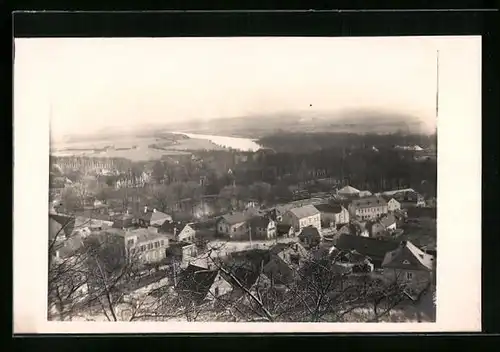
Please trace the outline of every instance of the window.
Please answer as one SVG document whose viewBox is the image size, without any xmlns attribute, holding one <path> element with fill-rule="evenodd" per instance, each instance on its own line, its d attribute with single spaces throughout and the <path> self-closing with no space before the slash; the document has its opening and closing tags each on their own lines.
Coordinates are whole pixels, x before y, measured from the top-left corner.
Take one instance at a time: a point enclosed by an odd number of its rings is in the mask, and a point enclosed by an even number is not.
<svg viewBox="0 0 500 352">
<path fill-rule="evenodd" d="M 129 246 L 132 246 L 134 244 L 134 240 L 133 239 L 129 239 L 127 242 L 128 247 Z"/>
<path fill-rule="evenodd" d="M 143 245 L 140 247 L 141 251 L 145 251 L 146 249 L 146 245 Z"/>
<path fill-rule="evenodd" d="M 407 280 L 411 280 L 413 277 L 413 273 L 411 272 L 406 272 L 406 278 Z"/>
<path fill-rule="evenodd" d="M 163 245 L 164 247 L 164 240 L 162 240 L 160 242 L 162 247 Z"/>
<path fill-rule="evenodd" d="M 160 245 L 159 241 L 156 241 L 154 244 L 154 248 L 158 248 Z"/>
<path fill-rule="evenodd" d="M 150 242 L 147 246 L 148 250 L 154 249 L 153 248 L 153 244 L 151 243 Z"/>
<path fill-rule="evenodd" d="M 219 289 L 217 286 L 214 291 L 215 291 L 214 294 L 215 292 L 215 296 L 219 296 Z"/>
<path fill-rule="evenodd" d="M 404 259 L 403 264 L 408 265 L 411 263 L 407 260 L 405 260 Z"/>
</svg>

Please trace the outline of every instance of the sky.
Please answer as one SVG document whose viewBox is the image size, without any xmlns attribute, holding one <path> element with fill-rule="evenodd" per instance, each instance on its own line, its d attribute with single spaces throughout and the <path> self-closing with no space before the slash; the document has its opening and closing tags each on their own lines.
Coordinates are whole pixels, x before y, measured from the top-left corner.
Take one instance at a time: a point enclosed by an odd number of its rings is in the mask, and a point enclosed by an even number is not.
<svg viewBox="0 0 500 352">
<path fill-rule="evenodd" d="M 430 130 L 435 128 L 436 58 L 439 49 L 440 73 L 440 91 L 452 97 L 458 79 L 464 78 L 464 66 L 480 64 L 480 41 L 475 37 L 389 37 L 355 38 L 267 38 L 57 38 L 15 39 L 14 84 L 16 122 L 38 117 L 49 118 L 52 138 L 74 133 L 81 133 L 116 127 L 133 129 L 148 124 L 260 114 L 310 110 L 334 112 L 349 109 L 381 109 L 419 117 Z M 456 94 L 455 99 L 463 98 Z"/>
</svg>

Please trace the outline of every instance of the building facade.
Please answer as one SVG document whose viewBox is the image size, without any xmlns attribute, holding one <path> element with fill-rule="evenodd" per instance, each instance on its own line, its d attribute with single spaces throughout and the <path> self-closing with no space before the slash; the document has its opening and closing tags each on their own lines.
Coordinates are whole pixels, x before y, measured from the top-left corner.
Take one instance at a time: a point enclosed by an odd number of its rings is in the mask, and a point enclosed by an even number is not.
<svg viewBox="0 0 500 352">
<path fill-rule="evenodd" d="M 362 220 L 373 220 L 378 218 L 388 213 L 388 206 L 386 201 L 381 197 L 374 196 L 376 197 L 370 197 L 353 200 L 349 206 L 349 212 L 351 216 L 360 218 Z"/>
<path fill-rule="evenodd" d="M 300 232 L 304 227 L 312 226 L 316 228 L 320 231 L 321 229 L 321 213 L 312 205 L 307 205 L 300 207 L 291 209 L 286 212 L 283 216 L 283 222 L 292 226 L 295 232 Z"/>
</svg>

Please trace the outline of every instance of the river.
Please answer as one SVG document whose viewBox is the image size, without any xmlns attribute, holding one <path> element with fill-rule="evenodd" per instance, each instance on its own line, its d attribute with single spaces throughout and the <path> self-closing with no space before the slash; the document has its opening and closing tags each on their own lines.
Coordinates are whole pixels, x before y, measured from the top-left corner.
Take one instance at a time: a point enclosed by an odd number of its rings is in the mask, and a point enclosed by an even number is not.
<svg viewBox="0 0 500 352">
<path fill-rule="evenodd" d="M 256 151 L 262 148 L 254 139 L 234 137 L 211 135 L 198 134 L 181 132 L 172 132 L 170 133 L 181 134 L 188 136 L 189 138 L 206 139 L 219 146 L 230 148 L 242 151 Z"/>
</svg>

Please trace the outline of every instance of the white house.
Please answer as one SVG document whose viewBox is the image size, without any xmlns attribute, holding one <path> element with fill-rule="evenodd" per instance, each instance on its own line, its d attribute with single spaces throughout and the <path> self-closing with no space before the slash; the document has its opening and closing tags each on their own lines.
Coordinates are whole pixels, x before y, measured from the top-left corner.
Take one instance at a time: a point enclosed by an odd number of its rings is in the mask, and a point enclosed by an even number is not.
<svg viewBox="0 0 500 352">
<path fill-rule="evenodd" d="M 321 214 L 319 210 L 315 206 L 311 205 L 305 205 L 305 206 L 289 209 L 283 216 L 283 223 L 291 225 L 294 229 L 295 232 L 300 232 L 304 227 L 311 226 L 315 227 L 319 230 L 321 230 Z"/>
<path fill-rule="evenodd" d="M 375 219 L 379 217 L 388 213 L 388 209 L 387 202 L 382 197 L 372 196 L 374 197 L 369 197 L 353 200 L 349 206 L 349 212 L 351 216 L 358 217 L 363 220 L 368 220 Z"/>
</svg>

